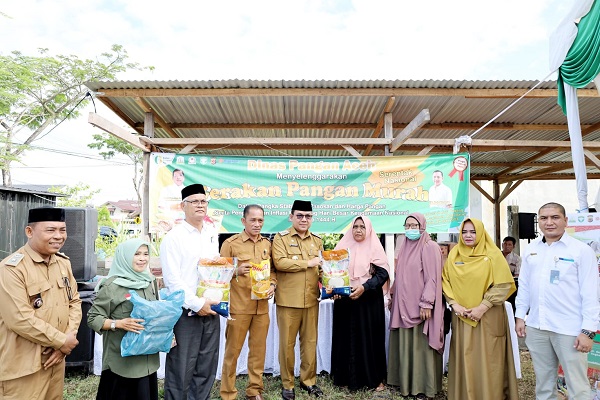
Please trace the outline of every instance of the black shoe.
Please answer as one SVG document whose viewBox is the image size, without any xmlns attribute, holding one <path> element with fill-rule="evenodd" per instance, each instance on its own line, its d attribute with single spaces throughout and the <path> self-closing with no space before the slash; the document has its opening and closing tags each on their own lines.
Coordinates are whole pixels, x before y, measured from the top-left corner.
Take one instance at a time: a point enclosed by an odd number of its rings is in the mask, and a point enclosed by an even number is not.
<svg viewBox="0 0 600 400">
<path fill-rule="evenodd" d="M 291 389 L 287 389 L 283 388 L 282 391 L 282 399 L 285 400 L 295 400 L 295 393 L 293 388 Z"/>
<path fill-rule="evenodd" d="M 316 397 L 320 397 L 324 395 L 322 391 L 317 385 L 308 386 L 304 385 L 306 384 L 300 383 L 300 388 L 305 391 L 307 391 L 309 395 Z"/>
</svg>

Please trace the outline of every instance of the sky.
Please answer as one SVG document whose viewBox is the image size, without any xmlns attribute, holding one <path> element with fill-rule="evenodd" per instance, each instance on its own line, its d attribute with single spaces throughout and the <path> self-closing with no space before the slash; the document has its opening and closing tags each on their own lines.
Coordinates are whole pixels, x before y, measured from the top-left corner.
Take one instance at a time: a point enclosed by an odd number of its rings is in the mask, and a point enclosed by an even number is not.
<svg viewBox="0 0 600 400">
<path fill-rule="evenodd" d="M 45 1 L 25 0 L 0 0 L 0 30 L 0 54 L 17 50 L 28 55 L 35 55 L 38 48 L 48 48 L 51 54 L 72 54 L 82 58 L 93 58 L 117 44 L 124 46 L 133 62 L 155 67 L 153 71 L 133 71 L 119 76 L 118 80 L 226 80 L 230 79 L 297 80 L 429 80 L 540 80 L 548 75 L 549 37 L 576 0 L 507 0 L 500 2 L 465 0 L 432 0 L 406 1 L 391 0 L 253 1 L 241 0 L 219 1 L 177 0 L 161 2 L 135 0 L 90 2 L 78 0 Z M 12 170 L 14 185 L 31 184 L 74 185 L 82 182 L 102 191 L 94 197 L 94 203 L 136 198 L 132 183 L 133 167 L 124 156 L 104 161 L 96 151 L 87 147 L 98 130 L 87 123 L 87 114 L 95 108 L 89 103 L 76 121 L 66 121 L 34 144 L 38 149 L 29 151 Z M 125 127 L 121 120 L 96 101 L 97 113 Z"/>
</svg>

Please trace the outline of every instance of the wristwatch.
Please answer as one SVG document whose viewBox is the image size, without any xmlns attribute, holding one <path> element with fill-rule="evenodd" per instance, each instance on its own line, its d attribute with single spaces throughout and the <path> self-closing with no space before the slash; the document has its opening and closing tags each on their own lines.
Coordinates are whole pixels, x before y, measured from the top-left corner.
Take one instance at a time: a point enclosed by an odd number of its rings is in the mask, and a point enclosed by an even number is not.
<svg viewBox="0 0 600 400">
<path fill-rule="evenodd" d="M 116 329 L 116 320 L 112 320 L 110 324 L 110 329 L 111 331 L 115 331 Z"/>
<path fill-rule="evenodd" d="M 594 340 L 595 336 L 596 336 L 596 332 L 591 331 L 583 329 L 582 328 L 581 333 L 582 333 L 587 336 L 591 339 Z"/>
</svg>

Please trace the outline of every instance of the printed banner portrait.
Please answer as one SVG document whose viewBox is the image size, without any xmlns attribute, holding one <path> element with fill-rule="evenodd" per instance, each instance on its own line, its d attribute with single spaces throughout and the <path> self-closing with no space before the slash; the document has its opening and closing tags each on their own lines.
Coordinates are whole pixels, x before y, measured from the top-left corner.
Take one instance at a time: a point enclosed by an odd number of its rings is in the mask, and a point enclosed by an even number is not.
<svg viewBox="0 0 600 400">
<path fill-rule="evenodd" d="M 244 207 L 249 204 L 260 204 L 265 210 L 265 224 L 262 232 L 277 232 L 290 226 L 289 217 L 291 206 L 295 199 L 312 201 L 314 216 L 311 231 L 326 233 L 343 233 L 355 215 L 369 216 L 377 233 L 402 233 L 405 217 L 412 212 L 421 212 L 426 216 L 429 232 L 454 232 L 469 212 L 469 154 L 418 156 L 347 158 L 232 157 L 160 153 L 152 153 L 150 164 L 150 231 L 155 232 L 167 231 L 184 219 L 181 203 L 181 188 L 192 183 L 203 183 L 210 202 L 207 221 L 220 226 L 220 232 L 238 232 Z"/>
</svg>

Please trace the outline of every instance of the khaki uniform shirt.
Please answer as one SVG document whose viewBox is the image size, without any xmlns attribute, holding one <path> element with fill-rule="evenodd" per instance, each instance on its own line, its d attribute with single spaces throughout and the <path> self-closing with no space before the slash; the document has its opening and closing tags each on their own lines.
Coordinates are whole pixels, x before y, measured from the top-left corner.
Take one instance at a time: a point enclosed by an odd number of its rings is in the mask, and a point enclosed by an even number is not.
<svg viewBox="0 0 600 400">
<path fill-rule="evenodd" d="M 238 257 L 238 265 L 244 262 L 251 262 L 257 264 L 264 260 L 270 259 L 271 253 L 271 242 L 262 235 L 256 243 L 249 237 L 245 231 L 231 237 L 224 242 L 221 249 L 221 257 Z M 230 314 L 244 314 L 248 315 L 265 314 L 269 312 L 268 299 L 256 300 L 251 300 L 251 279 L 249 273 L 243 276 L 234 276 L 231 281 L 230 304 Z M 271 282 L 276 284 L 275 271 L 271 261 Z"/>
<path fill-rule="evenodd" d="M 66 340 L 65 332 L 77 331 L 82 317 L 81 302 L 68 257 L 60 253 L 51 256 L 48 265 L 39 254 L 27 244 L 0 263 L 0 380 L 8 380 L 22 377 L 39 371 L 42 367 L 42 352 L 48 347 L 59 349 Z M 43 302 L 39 308 L 34 308 L 34 303 L 39 297 Z M 65 283 L 66 277 L 70 287 L 70 299 L 69 289 Z"/>
<path fill-rule="evenodd" d="M 323 243 L 321 238 L 309 231 L 303 240 L 292 226 L 284 231 L 277 233 L 273 240 L 272 249 L 272 259 L 277 272 L 278 285 L 275 297 L 277 305 L 296 308 L 309 308 L 318 305 L 319 289 L 319 267 L 308 267 L 308 261 L 313 258 L 319 256 L 319 251 L 323 249 Z"/>
</svg>

